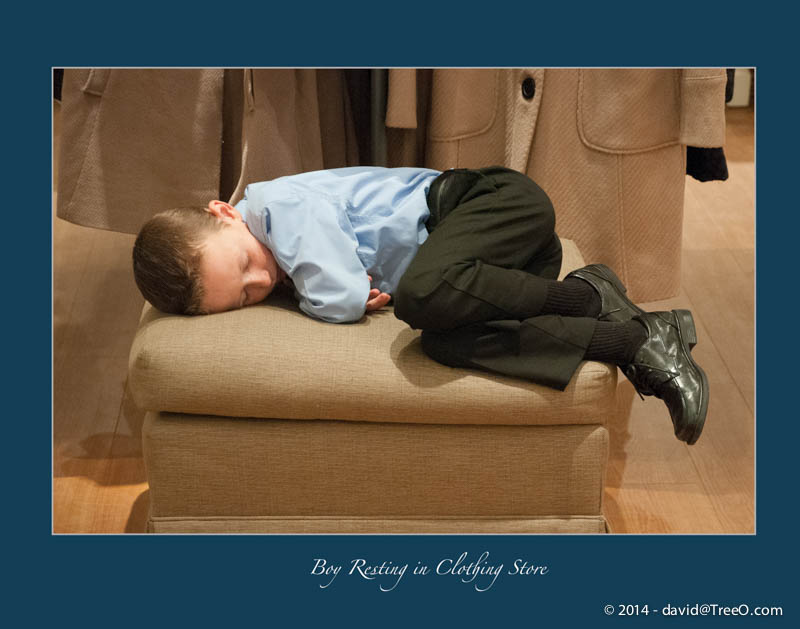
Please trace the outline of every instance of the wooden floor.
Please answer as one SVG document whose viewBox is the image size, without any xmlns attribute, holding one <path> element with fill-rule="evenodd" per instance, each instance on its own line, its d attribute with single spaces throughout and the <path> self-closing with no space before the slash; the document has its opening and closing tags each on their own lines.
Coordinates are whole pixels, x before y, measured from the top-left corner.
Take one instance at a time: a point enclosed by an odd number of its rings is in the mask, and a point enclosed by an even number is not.
<svg viewBox="0 0 800 629">
<path fill-rule="evenodd" d="M 712 394 L 706 427 L 699 443 L 690 447 L 674 439 L 668 413 L 661 402 L 653 398 L 639 399 L 623 376 L 620 380 L 620 420 L 611 426 L 611 449 L 605 499 L 605 514 L 614 533 L 754 533 L 754 120 L 752 108 L 728 109 L 727 157 L 730 176 L 726 182 L 699 183 L 687 176 L 683 262 L 683 288 L 678 298 L 644 305 L 648 309 L 691 308 L 698 326 L 699 342 L 693 353 L 708 375 Z M 140 441 L 143 416 L 128 396 L 126 378 L 128 353 L 143 303 L 130 273 L 130 253 L 134 236 L 78 227 L 54 217 L 53 232 L 53 397 L 53 532 L 58 533 L 144 533 L 147 516 L 148 493 Z M 59 142 L 59 104 L 54 104 L 54 145 Z"/>
</svg>

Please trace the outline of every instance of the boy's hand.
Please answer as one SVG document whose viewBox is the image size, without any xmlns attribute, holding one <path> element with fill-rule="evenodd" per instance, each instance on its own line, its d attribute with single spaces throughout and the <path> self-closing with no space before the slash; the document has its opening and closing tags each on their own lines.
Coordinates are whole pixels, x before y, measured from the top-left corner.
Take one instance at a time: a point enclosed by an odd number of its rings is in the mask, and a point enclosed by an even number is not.
<svg viewBox="0 0 800 629">
<path fill-rule="evenodd" d="M 391 294 L 384 293 L 376 288 L 370 290 L 366 304 L 366 312 L 372 312 L 378 310 L 387 305 L 391 298 Z M 369 281 L 372 282 L 372 277 L 368 275 Z"/>
<path fill-rule="evenodd" d="M 391 298 L 389 294 L 380 292 L 378 289 L 371 289 L 366 304 L 366 312 L 372 312 L 378 310 L 387 305 Z"/>
</svg>

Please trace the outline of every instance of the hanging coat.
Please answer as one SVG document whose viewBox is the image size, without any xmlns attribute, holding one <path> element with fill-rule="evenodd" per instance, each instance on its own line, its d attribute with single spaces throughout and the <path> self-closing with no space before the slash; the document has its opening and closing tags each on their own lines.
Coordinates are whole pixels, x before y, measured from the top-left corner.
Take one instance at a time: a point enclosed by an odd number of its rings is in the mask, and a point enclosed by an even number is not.
<svg viewBox="0 0 800 629">
<path fill-rule="evenodd" d="M 547 192 L 555 205 L 558 235 L 575 240 L 587 261 L 606 263 L 617 271 L 635 300 L 648 301 L 676 296 L 680 286 L 681 242 L 687 147 L 720 147 L 724 145 L 726 73 L 724 69 L 516 69 L 394 69 L 389 72 L 386 120 L 389 165 L 420 165 L 441 170 L 454 167 L 477 167 L 499 164 L 527 173 Z"/>
<path fill-rule="evenodd" d="M 289 174 L 358 164 L 358 154 L 345 81 L 342 70 L 286 69 L 93 69 L 66 69 L 61 94 L 61 134 L 57 204 L 57 217 L 82 225 L 135 234 L 150 216 L 169 207 L 205 206 L 212 198 L 238 202 L 247 184 Z"/>
</svg>

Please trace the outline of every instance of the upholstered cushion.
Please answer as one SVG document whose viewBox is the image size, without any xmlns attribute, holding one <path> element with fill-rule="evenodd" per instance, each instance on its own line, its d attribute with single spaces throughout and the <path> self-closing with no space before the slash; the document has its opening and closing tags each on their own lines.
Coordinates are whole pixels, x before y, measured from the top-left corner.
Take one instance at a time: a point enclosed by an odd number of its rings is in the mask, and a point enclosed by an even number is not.
<svg viewBox="0 0 800 629">
<path fill-rule="evenodd" d="M 535 426 L 444 425 L 439 424 L 231 418 L 165 413 L 147 413 L 142 431 L 152 518 L 292 517 L 297 518 L 363 517 L 372 518 L 526 518 L 547 516 L 600 515 L 609 433 L 603 425 Z"/>
<path fill-rule="evenodd" d="M 327 324 L 302 315 L 289 294 L 273 295 L 263 304 L 221 314 L 196 317 L 167 316 L 146 304 L 130 356 L 129 382 L 137 405 L 144 410 L 241 417 L 297 419 L 336 419 L 361 421 L 472 424 L 601 424 L 613 411 L 617 368 L 596 362 L 584 362 L 564 392 L 516 379 L 442 366 L 425 356 L 420 348 L 419 333 L 394 317 L 390 308 L 371 314 L 354 324 Z M 584 263 L 572 241 L 564 240 L 563 275 Z"/>
</svg>

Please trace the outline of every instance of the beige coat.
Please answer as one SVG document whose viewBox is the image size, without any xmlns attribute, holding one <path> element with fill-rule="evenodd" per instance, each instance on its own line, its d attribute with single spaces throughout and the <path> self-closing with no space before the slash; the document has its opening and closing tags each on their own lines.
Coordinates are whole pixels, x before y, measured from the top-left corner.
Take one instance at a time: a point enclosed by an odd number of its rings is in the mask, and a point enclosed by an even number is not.
<svg viewBox="0 0 800 629">
<path fill-rule="evenodd" d="M 607 263 L 619 272 L 634 300 L 647 301 L 673 296 L 679 291 L 686 146 L 717 147 L 724 145 L 724 93 L 726 78 L 724 69 L 447 69 L 425 70 L 391 69 L 386 117 L 388 156 L 391 165 L 420 165 L 440 169 L 501 164 L 526 173 L 539 183 L 554 201 L 559 235 L 575 240 L 587 261 Z M 527 77 L 535 81 L 534 97 L 526 100 L 521 86 Z"/>
<path fill-rule="evenodd" d="M 358 164 L 358 152 L 342 70 L 286 69 L 233 70 L 211 69 L 67 69 L 64 76 L 61 110 L 62 128 L 57 207 L 58 217 L 86 226 L 135 233 L 152 214 L 171 207 L 206 205 L 210 199 L 239 200 L 247 183 L 299 172 Z"/>
</svg>

